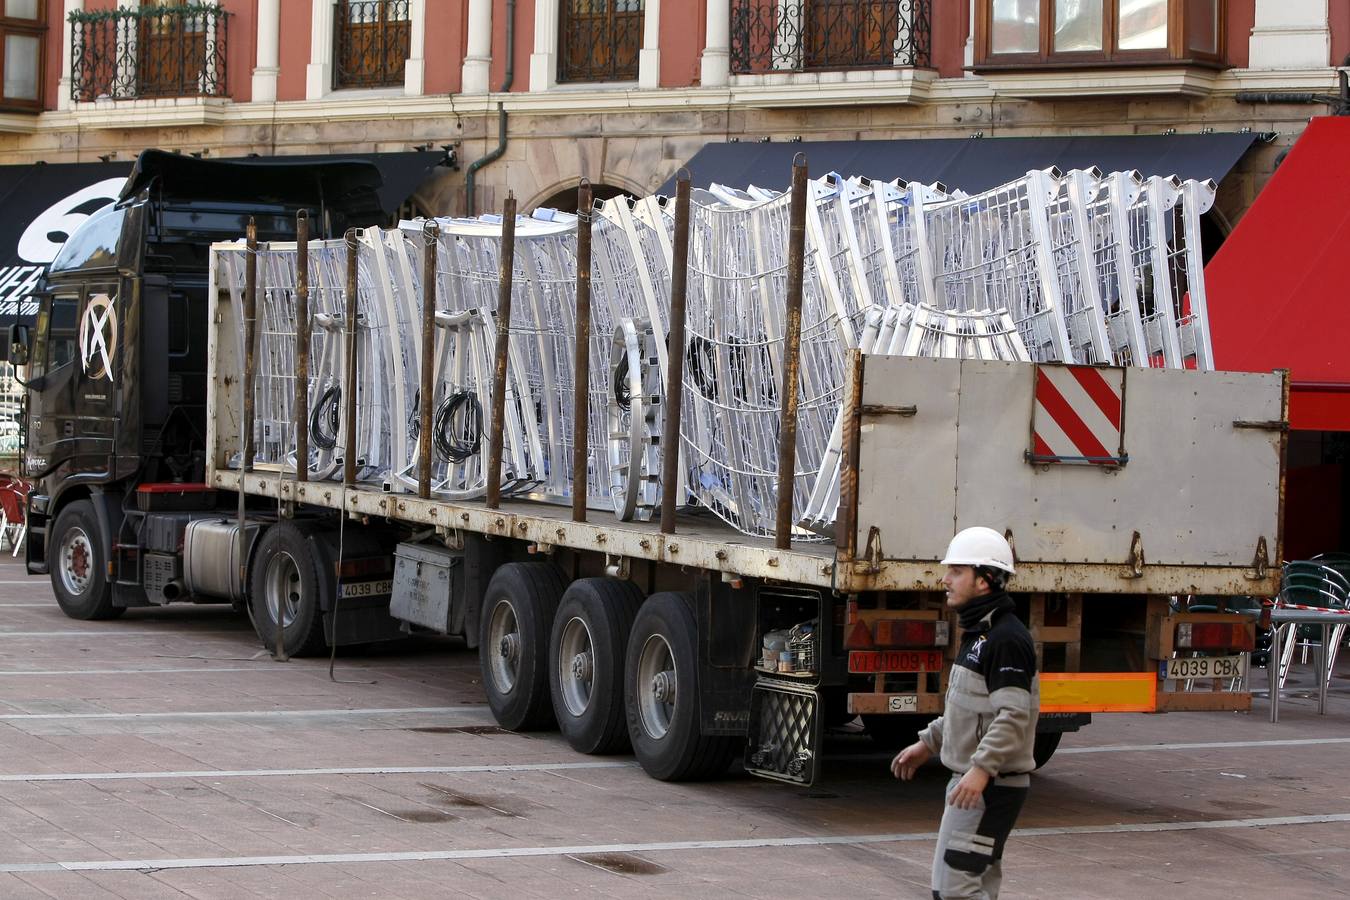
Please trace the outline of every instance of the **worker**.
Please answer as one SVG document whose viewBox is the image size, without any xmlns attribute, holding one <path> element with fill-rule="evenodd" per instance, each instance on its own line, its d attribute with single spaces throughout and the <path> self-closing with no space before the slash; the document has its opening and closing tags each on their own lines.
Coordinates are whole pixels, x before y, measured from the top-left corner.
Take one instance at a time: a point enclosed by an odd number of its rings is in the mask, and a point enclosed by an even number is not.
<svg viewBox="0 0 1350 900">
<path fill-rule="evenodd" d="M 1005 585 L 1014 572 L 1013 551 L 1004 536 L 988 527 L 962 529 L 951 541 L 942 564 L 948 567 L 942 582 L 948 606 L 958 612 L 962 635 L 949 680 L 943 714 L 920 733 L 918 741 L 902 750 L 891 763 L 893 775 L 910 780 L 918 768 L 936 754 L 951 775 L 933 863 L 931 884 L 934 898 L 997 898 L 1004 846 L 1027 796 L 1030 772 L 1034 769 L 1033 748 L 1039 708 L 1039 688 L 1034 645 L 1027 627 L 1018 619 Z"/>
</svg>

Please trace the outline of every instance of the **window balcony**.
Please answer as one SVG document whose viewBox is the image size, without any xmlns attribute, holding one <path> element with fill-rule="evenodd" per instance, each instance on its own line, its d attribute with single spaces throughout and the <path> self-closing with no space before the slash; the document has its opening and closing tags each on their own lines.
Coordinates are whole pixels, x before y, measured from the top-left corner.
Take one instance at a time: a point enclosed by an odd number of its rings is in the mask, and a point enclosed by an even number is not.
<svg viewBox="0 0 1350 900">
<path fill-rule="evenodd" d="M 171 6 L 151 6 L 75 12 L 70 15 L 72 48 L 71 98 L 78 102 L 113 100 L 227 96 L 226 65 L 227 14 L 219 4 L 190 3 Z"/>
<path fill-rule="evenodd" d="M 931 0 L 731 0 L 730 61 L 732 75 L 759 75 L 875 69 L 928 67 L 931 62 Z"/>
<path fill-rule="evenodd" d="M 334 88 L 353 88 L 403 87 L 405 81 L 406 62 L 410 54 L 412 24 L 409 0 L 340 0 L 336 5 L 334 20 L 336 59 L 334 69 Z"/>
</svg>

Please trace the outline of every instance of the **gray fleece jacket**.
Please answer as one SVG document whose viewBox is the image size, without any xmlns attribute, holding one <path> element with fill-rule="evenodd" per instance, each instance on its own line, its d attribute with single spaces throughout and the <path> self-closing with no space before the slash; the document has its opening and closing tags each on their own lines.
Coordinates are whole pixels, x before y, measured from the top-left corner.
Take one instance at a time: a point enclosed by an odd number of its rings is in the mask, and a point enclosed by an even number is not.
<svg viewBox="0 0 1350 900">
<path fill-rule="evenodd" d="M 944 713 L 919 734 L 920 738 L 951 772 L 964 773 L 974 764 L 994 776 L 1028 773 L 1034 769 L 1033 748 L 1039 709 L 1039 684 L 1034 646 L 1030 633 L 1014 613 L 1012 601 L 1005 593 L 975 602 L 990 606 L 989 612 L 965 629 L 949 680 Z"/>
</svg>

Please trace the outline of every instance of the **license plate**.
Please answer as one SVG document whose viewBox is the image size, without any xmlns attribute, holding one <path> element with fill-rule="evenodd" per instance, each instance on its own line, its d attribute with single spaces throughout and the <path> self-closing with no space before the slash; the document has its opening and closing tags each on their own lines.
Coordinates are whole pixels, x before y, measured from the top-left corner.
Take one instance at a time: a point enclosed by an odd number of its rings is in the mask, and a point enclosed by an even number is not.
<svg viewBox="0 0 1350 900">
<path fill-rule="evenodd" d="M 944 660 L 942 650 L 895 651 L 874 650 L 870 651 L 849 651 L 849 672 L 866 674 L 881 673 L 908 673 L 924 671 L 934 672 L 942 670 Z"/>
<path fill-rule="evenodd" d="M 392 594 L 392 580 L 379 580 L 374 581 L 343 583 L 338 596 L 343 599 L 387 595 Z"/>
<path fill-rule="evenodd" d="M 904 712 L 917 712 L 918 708 L 918 700 L 917 695 L 892 695 L 888 697 L 888 711 L 893 713 Z"/>
<path fill-rule="evenodd" d="M 1248 658 L 1245 654 L 1231 656 L 1178 658 L 1169 659 L 1160 663 L 1161 674 L 1164 679 L 1171 680 L 1200 678 L 1236 678 L 1245 676 Z"/>
</svg>

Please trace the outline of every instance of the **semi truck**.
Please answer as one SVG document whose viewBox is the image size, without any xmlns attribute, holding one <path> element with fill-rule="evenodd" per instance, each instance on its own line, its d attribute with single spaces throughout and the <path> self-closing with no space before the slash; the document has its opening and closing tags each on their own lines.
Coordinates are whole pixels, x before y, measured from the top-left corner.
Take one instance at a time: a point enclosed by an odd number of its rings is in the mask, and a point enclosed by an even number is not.
<svg viewBox="0 0 1350 900">
<path fill-rule="evenodd" d="M 1016 553 L 1015 597 L 1034 638 L 1043 679 L 1036 762 L 1047 762 L 1063 734 L 1111 712 L 1250 709 L 1249 663 L 1257 626 L 1242 600 L 1276 593 L 1281 552 L 1288 387 L 1286 375 L 849 355 L 843 404 L 839 509 L 833 541 L 747 536 L 700 508 L 682 508 L 674 519 L 630 520 L 533 499 L 460 498 L 337 476 L 312 479 L 295 465 L 251 466 L 252 402 L 254 307 L 218 266 L 211 246 L 235 248 L 251 217 L 259 240 L 281 247 L 312 225 L 315 239 L 381 224 L 375 170 L 358 162 L 313 166 L 205 161 L 146 151 L 119 199 L 72 234 L 49 272 L 34 327 L 11 330 L 12 356 L 25 370 L 24 470 L 33 485 L 27 506 L 27 571 L 49 575 L 59 608 L 75 619 L 113 619 L 132 607 L 224 602 L 248 613 L 263 645 L 281 658 L 427 633 L 453 636 L 478 653 L 488 705 L 500 726 L 513 730 L 557 728 L 578 753 L 632 752 L 649 775 L 666 781 L 713 777 L 738 759 L 751 774 L 804 785 L 820 778 L 822 743 L 829 729 L 857 722 L 883 746 L 898 747 L 940 712 L 959 626 L 940 589 L 944 545 L 962 527 L 985 524 L 1006 534 Z M 1067 379 L 1101 402 L 1117 433 L 1108 458 L 1069 460 L 1045 455 L 1037 433 L 1057 426 L 1041 392 Z M 481 425 L 485 437 L 502 428 L 500 406 Z"/>
</svg>

